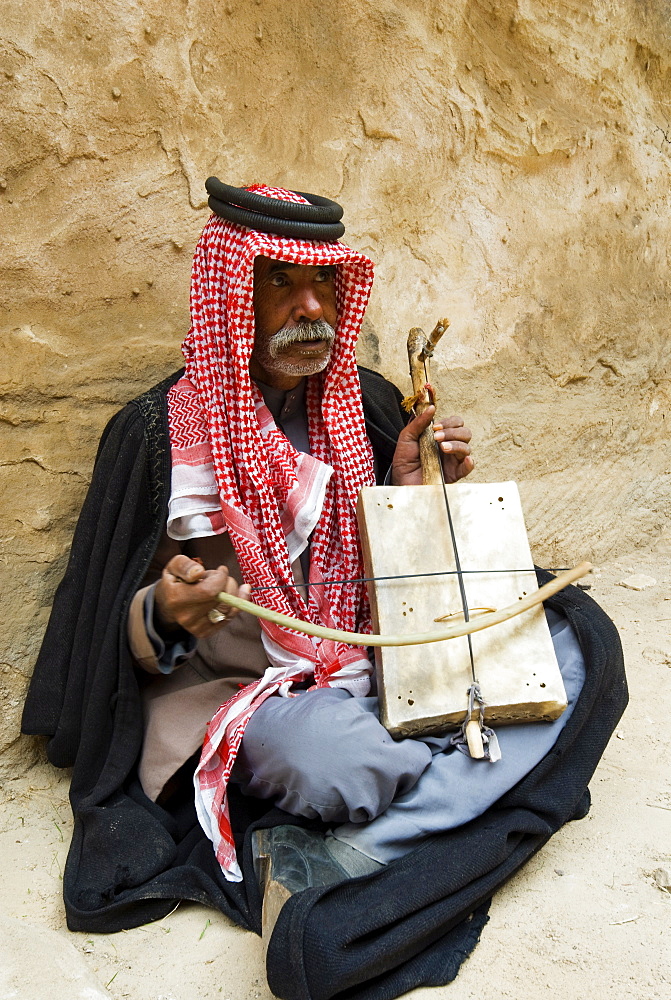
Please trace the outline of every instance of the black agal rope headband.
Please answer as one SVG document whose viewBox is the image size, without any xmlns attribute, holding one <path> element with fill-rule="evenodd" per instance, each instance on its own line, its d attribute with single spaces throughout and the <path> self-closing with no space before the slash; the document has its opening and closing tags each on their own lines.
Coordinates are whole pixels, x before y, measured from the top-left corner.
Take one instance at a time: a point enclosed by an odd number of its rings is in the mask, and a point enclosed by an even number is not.
<svg viewBox="0 0 671 1000">
<path fill-rule="evenodd" d="M 209 195 L 208 203 L 211 210 L 220 217 L 239 225 L 258 231 L 278 235 L 322 242 L 335 242 L 346 232 L 340 220 L 344 211 L 341 206 L 327 198 L 302 192 L 294 192 L 307 200 L 310 204 L 302 204 L 266 197 L 244 189 L 224 184 L 215 177 L 209 177 L 204 184 Z"/>
</svg>

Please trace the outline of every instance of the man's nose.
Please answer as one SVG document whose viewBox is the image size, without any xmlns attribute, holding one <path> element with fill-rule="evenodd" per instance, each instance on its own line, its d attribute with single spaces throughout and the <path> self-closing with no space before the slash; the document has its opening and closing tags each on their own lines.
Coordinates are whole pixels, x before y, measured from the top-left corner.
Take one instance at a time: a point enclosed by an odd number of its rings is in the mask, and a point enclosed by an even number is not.
<svg viewBox="0 0 671 1000">
<path fill-rule="evenodd" d="M 322 304 L 312 288 L 307 286 L 297 291 L 295 304 L 292 310 L 292 318 L 297 323 L 306 322 L 313 322 L 324 317 Z"/>
</svg>

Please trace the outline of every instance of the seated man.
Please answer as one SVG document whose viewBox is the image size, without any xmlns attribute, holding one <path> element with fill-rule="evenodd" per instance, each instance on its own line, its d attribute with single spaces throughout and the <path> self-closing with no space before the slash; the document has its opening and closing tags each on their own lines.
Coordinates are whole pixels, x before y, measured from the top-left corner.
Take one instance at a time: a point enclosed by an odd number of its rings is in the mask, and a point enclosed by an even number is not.
<svg viewBox="0 0 671 1000">
<path fill-rule="evenodd" d="M 253 876 L 252 846 L 270 857 L 288 893 L 313 887 L 282 912 L 269 950 L 270 987 L 283 996 L 287 938 L 299 918 L 313 929 L 312 905 L 348 877 L 374 901 L 379 890 L 387 902 L 376 932 L 380 944 L 407 920 L 404 948 L 381 947 L 332 989 L 385 976 L 405 990 L 428 979 L 413 964 L 439 937 L 454 966 L 476 942 L 491 891 L 563 822 L 586 811 L 585 785 L 624 705 L 625 689 L 615 634 L 594 604 L 577 592 L 554 601 L 550 624 L 570 707 L 556 723 L 512 727 L 500 734 L 504 759 L 491 767 L 449 751 L 449 737 L 393 741 L 378 723 L 366 649 L 302 635 L 217 604 L 220 591 L 247 596 L 279 612 L 349 631 L 371 630 L 354 508 L 360 488 L 386 479 L 397 485 L 420 482 L 418 437 L 434 417 L 432 409 L 405 425 L 397 390 L 378 375 L 356 368 L 354 350 L 372 282 L 372 263 L 311 222 L 307 200 L 288 191 L 257 186 L 235 196 L 246 212 L 222 204 L 216 187 L 215 214 L 206 225 L 195 254 L 191 290 L 192 327 L 183 347 L 187 369 L 128 406 L 108 425 L 24 713 L 24 731 L 49 734 L 49 757 L 58 765 L 74 765 L 72 795 L 76 826 L 63 887 L 72 929 L 113 930 L 162 916 L 178 897 L 208 901 L 247 926 L 259 929 L 259 891 Z M 470 433 L 458 417 L 434 423 L 446 480 L 454 481 L 471 472 Z M 478 869 L 417 881 L 429 857 L 443 869 L 478 843 Z M 558 739 L 580 768 L 548 764 Z M 423 887 L 410 908 L 403 886 Z M 294 203 L 305 218 L 285 220 Z M 593 734 L 580 743 L 587 718 Z M 371 926 L 359 933 L 370 942 Z"/>
</svg>

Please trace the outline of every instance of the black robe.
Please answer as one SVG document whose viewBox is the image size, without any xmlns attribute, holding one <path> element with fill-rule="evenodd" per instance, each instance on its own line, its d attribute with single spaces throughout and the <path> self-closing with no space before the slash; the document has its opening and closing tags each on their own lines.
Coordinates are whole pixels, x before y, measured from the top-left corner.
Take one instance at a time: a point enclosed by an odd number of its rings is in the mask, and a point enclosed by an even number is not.
<svg viewBox="0 0 671 1000">
<path fill-rule="evenodd" d="M 180 371 L 129 404 L 109 422 L 101 441 L 91 484 L 76 530 L 67 571 L 56 596 L 23 714 L 23 732 L 48 736 L 47 756 L 58 767 L 73 767 L 71 796 L 75 827 L 64 874 L 64 897 L 69 929 L 108 933 L 164 917 L 181 898 L 216 907 L 240 925 L 260 933 L 261 897 L 251 863 L 251 830 L 286 822 L 315 826 L 230 789 L 231 816 L 245 881 L 227 883 L 194 813 L 191 777 L 195 761 L 183 767 L 182 783 L 164 808 L 146 798 L 137 780 L 136 766 L 143 736 L 138 677 L 125 639 L 128 606 L 143 578 L 165 526 L 171 472 L 165 392 L 182 375 Z M 423 846 L 372 875 L 297 894 L 283 907 L 269 946 L 267 969 L 270 989 L 285 1000 L 386 1000 L 415 987 L 448 983 L 477 942 L 493 894 L 565 821 L 585 815 L 589 807 L 588 783 L 628 699 L 620 643 L 612 622 L 587 595 L 571 586 L 546 603 L 568 617 L 578 636 L 587 664 L 587 678 L 576 708 L 552 751 L 523 780 L 477 820 L 428 840 Z M 403 420 L 398 390 L 376 373 L 360 368 L 367 431 L 383 474 L 388 467 Z"/>
</svg>

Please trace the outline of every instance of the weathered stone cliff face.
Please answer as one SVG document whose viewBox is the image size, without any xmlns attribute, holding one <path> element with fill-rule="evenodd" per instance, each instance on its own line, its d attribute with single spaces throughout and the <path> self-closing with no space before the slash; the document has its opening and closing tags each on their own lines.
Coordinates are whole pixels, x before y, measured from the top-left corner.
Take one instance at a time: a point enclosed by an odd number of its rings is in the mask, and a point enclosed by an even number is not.
<svg viewBox="0 0 671 1000">
<path fill-rule="evenodd" d="M 474 428 L 480 479 L 516 478 L 522 484 L 534 554 L 553 563 L 622 551 L 663 532 L 671 494 L 668 444 L 669 184 L 671 173 L 671 7 L 663 0 L 582 3 L 577 0 L 349 0 L 292 4 L 275 0 L 138 0 L 134 4 L 64 1 L 48 9 L 11 1 L 4 6 L 0 55 L 1 132 L 0 202 L 3 260 L 2 468 L 3 495 L 2 748 L 15 759 L 20 704 L 87 482 L 99 432 L 116 407 L 180 364 L 179 343 L 187 327 L 190 253 L 207 214 L 202 180 L 212 172 L 234 185 L 262 180 L 334 196 L 346 206 L 347 239 L 378 261 L 378 277 L 360 358 L 405 386 L 405 335 L 412 324 L 430 327 L 441 314 L 452 320 L 432 370 L 446 409 L 462 411 Z"/>
</svg>

